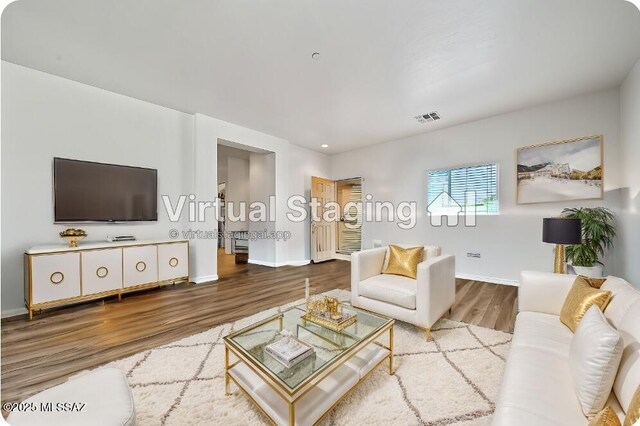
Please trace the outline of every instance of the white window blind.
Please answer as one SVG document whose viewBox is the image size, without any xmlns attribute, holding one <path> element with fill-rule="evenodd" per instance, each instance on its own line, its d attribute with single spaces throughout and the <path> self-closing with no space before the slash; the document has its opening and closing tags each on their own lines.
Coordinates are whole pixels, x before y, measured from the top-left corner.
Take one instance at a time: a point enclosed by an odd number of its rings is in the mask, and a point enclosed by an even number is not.
<svg viewBox="0 0 640 426">
<path fill-rule="evenodd" d="M 475 214 L 482 215 L 499 214 L 497 164 L 486 164 L 459 168 L 428 171 L 428 210 L 433 215 L 470 214 L 475 210 Z"/>
</svg>

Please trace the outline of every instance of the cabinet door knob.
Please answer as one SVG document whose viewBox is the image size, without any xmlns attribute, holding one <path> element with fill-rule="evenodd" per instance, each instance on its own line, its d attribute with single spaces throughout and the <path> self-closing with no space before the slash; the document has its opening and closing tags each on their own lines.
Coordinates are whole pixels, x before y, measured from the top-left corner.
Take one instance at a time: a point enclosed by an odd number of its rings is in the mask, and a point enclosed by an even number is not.
<svg viewBox="0 0 640 426">
<path fill-rule="evenodd" d="M 137 271 L 141 272 L 145 271 L 147 266 L 145 262 L 141 261 L 139 261 L 135 266 Z"/>
<path fill-rule="evenodd" d="M 178 259 L 176 257 L 172 257 L 169 261 L 169 265 L 172 267 L 176 267 L 179 263 Z"/>
<path fill-rule="evenodd" d="M 108 274 L 108 268 L 104 267 L 99 267 L 96 271 L 96 275 L 100 278 L 105 278 Z"/>
<path fill-rule="evenodd" d="M 53 273 L 50 276 L 50 280 L 52 284 L 57 285 L 63 282 L 64 278 L 64 274 L 61 272 L 58 271 Z"/>
</svg>

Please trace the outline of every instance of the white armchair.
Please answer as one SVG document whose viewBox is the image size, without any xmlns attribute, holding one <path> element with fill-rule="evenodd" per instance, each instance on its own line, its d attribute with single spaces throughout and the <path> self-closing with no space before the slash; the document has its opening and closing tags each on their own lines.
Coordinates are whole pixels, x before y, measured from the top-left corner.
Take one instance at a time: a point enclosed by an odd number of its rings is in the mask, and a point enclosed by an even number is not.
<svg viewBox="0 0 640 426">
<path fill-rule="evenodd" d="M 455 300 L 455 258 L 451 255 L 440 255 L 440 246 L 425 246 L 423 261 L 417 267 L 417 279 L 382 273 L 388 248 L 382 247 L 355 252 L 351 256 L 351 301 L 353 306 L 376 312 L 389 317 L 415 325 L 425 330 L 427 339 L 429 339 L 431 327 L 450 309 Z"/>
</svg>

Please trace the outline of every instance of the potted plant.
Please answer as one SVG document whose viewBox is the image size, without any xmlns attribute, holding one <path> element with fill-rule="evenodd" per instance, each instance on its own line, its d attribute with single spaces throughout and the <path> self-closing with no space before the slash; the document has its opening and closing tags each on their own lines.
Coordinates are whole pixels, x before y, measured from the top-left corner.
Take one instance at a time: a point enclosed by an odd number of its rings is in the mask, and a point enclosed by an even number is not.
<svg viewBox="0 0 640 426">
<path fill-rule="evenodd" d="M 604 255 L 606 250 L 612 247 L 616 232 L 614 224 L 614 215 L 609 209 L 602 207 L 597 207 L 593 208 L 565 208 L 562 212 L 562 217 L 577 219 L 581 219 L 582 237 L 582 244 L 570 245 L 566 247 L 566 260 L 573 268 L 576 274 L 594 277 L 601 277 L 603 273 L 602 268 L 603 264 L 599 259 Z"/>
</svg>

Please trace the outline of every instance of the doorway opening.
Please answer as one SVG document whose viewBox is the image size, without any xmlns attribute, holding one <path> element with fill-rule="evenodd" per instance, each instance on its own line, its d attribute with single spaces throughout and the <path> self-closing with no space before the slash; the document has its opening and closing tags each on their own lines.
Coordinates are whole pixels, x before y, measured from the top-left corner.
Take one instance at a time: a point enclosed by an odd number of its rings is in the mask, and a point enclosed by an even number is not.
<svg viewBox="0 0 640 426">
<path fill-rule="evenodd" d="M 275 153 L 229 141 L 218 139 L 217 150 L 217 171 L 218 195 L 221 205 L 218 226 L 218 239 L 217 256 L 218 276 L 222 277 L 245 271 L 250 258 L 261 259 L 271 247 L 265 247 L 270 241 L 260 242 L 254 244 L 252 257 L 249 234 L 257 225 L 250 222 L 248 217 L 252 203 L 257 201 L 267 203 L 271 195 L 275 194 Z"/>
<path fill-rule="evenodd" d="M 340 259 L 347 258 L 351 253 L 361 250 L 362 244 L 362 208 L 357 208 L 356 204 L 362 206 L 362 177 L 356 177 L 337 181 L 313 176 L 311 180 L 311 198 L 317 200 L 318 204 L 313 216 L 319 220 L 311 222 L 311 261 L 315 263 L 339 258 Z M 323 215 L 331 204 L 337 204 L 340 208 L 338 220 L 329 220 Z"/>
</svg>

